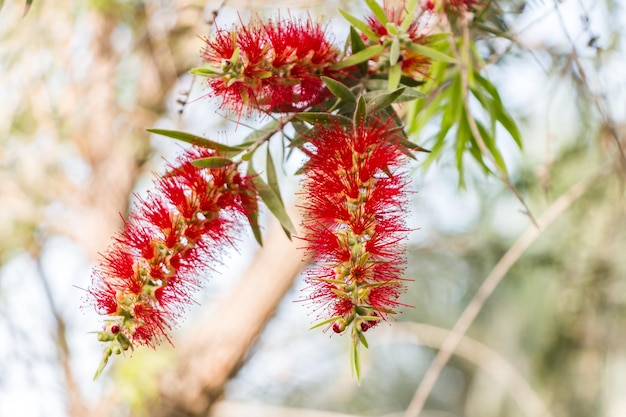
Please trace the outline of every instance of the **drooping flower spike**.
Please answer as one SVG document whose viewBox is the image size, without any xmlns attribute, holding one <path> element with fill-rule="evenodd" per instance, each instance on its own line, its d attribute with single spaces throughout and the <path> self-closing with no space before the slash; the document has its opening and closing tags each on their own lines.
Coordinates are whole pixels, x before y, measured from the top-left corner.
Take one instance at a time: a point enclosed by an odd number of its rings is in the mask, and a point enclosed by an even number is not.
<svg viewBox="0 0 626 417">
<path fill-rule="evenodd" d="M 112 244 L 102 256 L 100 264 L 95 270 L 89 292 L 89 300 L 100 314 L 107 316 L 103 331 L 98 334 L 99 340 L 109 343 L 96 376 L 101 372 L 110 355 L 140 345 L 156 346 L 163 338 L 169 341 L 168 334 L 175 320 L 192 300 L 192 295 L 201 285 L 201 270 L 214 267 L 225 247 L 232 244 L 234 234 L 241 226 L 249 209 L 256 206 L 256 196 L 250 178 L 239 172 L 235 163 L 221 168 L 197 168 L 191 161 L 201 158 L 215 156 L 215 152 L 204 148 L 195 148 L 185 152 L 175 164 L 169 166 L 169 172 L 156 180 L 156 188 L 133 211 Z"/>
<path fill-rule="evenodd" d="M 337 61 L 341 52 L 328 39 L 324 29 L 320 24 L 309 20 L 271 20 L 265 21 L 255 20 L 247 25 L 226 30 L 220 29 L 214 37 L 205 39 L 205 47 L 201 55 L 209 67 L 191 70 L 195 74 L 208 77 L 207 83 L 213 94 L 222 99 L 222 106 L 226 107 L 238 114 L 252 110 L 259 110 L 265 112 L 287 112 L 300 111 L 319 103 L 329 96 L 320 76 L 338 77 L 342 73 L 330 68 Z"/>
<path fill-rule="evenodd" d="M 400 143 L 400 133 L 393 124 L 375 118 L 371 120 L 361 120 L 348 127 L 337 124 L 315 127 L 309 138 L 309 147 L 306 151 L 310 158 L 305 167 L 304 191 L 306 195 L 305 212 L 303 225 L 308 249 L 313 265 L 307 272 L 306 279 L 310 286 L 306 299 L 320 310 L 320 325 L 327 325 L 337 334 L 350 329 L 353 341 L 353 354 L 358 355 L 358 346 L 366 343 L 363 333 L 395 313 L 401 303 L 397 301 L 404 288 L 401 277 L 404 263 L 404 252 L 401 241 L 406 238 L 408 231 L 403 221 L 407 181 L 401 169 L 407 157 Z M 358 359 L 354 358 L 355 367 L 358 375 Z"/>
</svg>

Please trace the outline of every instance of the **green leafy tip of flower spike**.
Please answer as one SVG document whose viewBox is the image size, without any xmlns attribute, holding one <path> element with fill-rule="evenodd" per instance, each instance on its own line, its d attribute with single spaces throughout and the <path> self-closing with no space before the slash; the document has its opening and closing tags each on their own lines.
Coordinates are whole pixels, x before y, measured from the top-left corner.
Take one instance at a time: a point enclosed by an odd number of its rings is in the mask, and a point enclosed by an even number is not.
<svg viewBox="0 0 626 417">
<path fill-rule="evenodd" d="M 98 341 L 103 342 L 108 342 L 108 344 L 104 350 L 102 358 L 93 378 L 95 380 L 100 376 L 108 363 L 108 361 L 112 354 L 119 355 L 126 351 L 134 349 L 128 338 L 120 332 L 120 327 L 114 324 L 105 326 L 105 330 L 101 332 L 97 332 Z"/>
</svg>

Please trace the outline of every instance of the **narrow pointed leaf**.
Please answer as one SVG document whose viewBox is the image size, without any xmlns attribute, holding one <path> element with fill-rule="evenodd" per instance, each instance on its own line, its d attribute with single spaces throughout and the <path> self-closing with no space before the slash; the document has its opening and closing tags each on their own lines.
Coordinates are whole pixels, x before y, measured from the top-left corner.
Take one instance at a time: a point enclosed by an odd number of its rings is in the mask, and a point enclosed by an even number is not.
<svg viewBox="0 0 626 417">
<path fill-rule="evenodd" d="M 390 67 L 389 73 L 388 86 L 388 90 L 390 91 L 394 90 L 398 87 L 402 75 L 402 71 L 401 66 L 398 62 Z"/>
<path fill-rule="evenodd" d="M 495 139 L 488 131 L 480 122 L 476 121 L 477 126 L 479 131 L 488 150 L 492 155 L 497 165 L 501 170 L 505 176 L 509 176 L 508 175 L 506 164 L 500 152 L 495 143 Z"/>
<path fill-rule="evenodd" d="M 247 192 L 250 198 L 242 199 L 243 205 L 244 205 L 245 213 L 254 236 L 259 245 L 263 247 L 262 235 L 258 220 L 259 216 L 258 203 L 257 196 L 255 192 L 249 189 Z"/>
<path fill-rule="evenodd" d="M 415 10 L 417 6 L 417 0 L 410 0 L 405 4 L 405 9 L 409 11 L 405 17 L 403 19 L 401 23 L 401 29 L 405 30 L 409 28 L 409 27 L 413 21 L 415 16 Z"/>
<path fill-rule="evenodd" d="M 367 108 L 365 98 L 362 96 L 360 96 L 358 101 L 354 115 L 354 123 L 355 125 L 364 120 L 367 118 Z"/>
<path fill-rule="evenodd" d="M 359 353 L 358 349 L 359 343 L 353 338 L 351 350 L 351 358 L 352 368 L 358 382 L 360 382 L 361 377 L 360 362 Z"/>
<path fill-rule="evenodd" d="M 365 44 L 363 40 L 360 35 L 353 26 L 350 26 L 350 32 L 351 46 L 352 54 L 358 53 L 365 48 Z M 358 64 L 359 70 L 362 76 L 363 75 L 367 74 L 368 70 L 368 66 L 367 62 L 363 62 Z"/>
<path fill-rule="evenodd" d="M 362 63 L 376 56 L 381 54 L 384 50 L 384 45 L 373 45 L 356 53 L 349 56 L 343 60 L 331 66 L 331 69 L 336 70 L 345 68 Z"/>
<path fill-rule="evenodd" d="M 475 79 L 478 85 L 479 85 L 489 93 L 493 98 L 493 103 L 494 107 L 493 112 L 493 116 L 509 133 L 520 148 L 523 146 L 521 134 L 515 122 L 509 113 L 505 109 L 497 89 L 493 85 L 489 80 L 476 73 Z"/>
<path fill-rule="evenodd" d="M 279 131 L 282 123 L 279 119 L 274 119 L 269 122 L 260 128 L 254 130 L 246 136 L 245 141 L 246 143 L 250 142 L 251 143 L 262 142 L 267 140 L 272 137 L 275 133 Z"/>
<path fill-rule="evenodd" d="M 94 375 L 93 379 L 94 381 L 100 376 L 107 364 L 109 359 L 112 354 L 112 347 L 108 346 L 105 350 L 103 354 L 103 356 L 99 365 Z"/>
<path fill-rule="evenodd" d="M 331 78 L 322 76 L 321 78 L 333 95 L 334 95 L 342 100 L 352 103 L 356 103 L 356 97 L 349 88 L 342 83 Z"/>
<path fill-rule="evenodd" d="M 309 330 L 312 330 L 323 326 L 327 324 L 329 324 L 341 318 L 340 316 L 336 316 L 322 321 L 316 324 L 309 328 Z"/>
<path fill-rule="evenodd" d="M 339 13 L 353 26 L 367 36 L 371 40 L 378 41 L 379 38 L 367 23 L 357 18 L 346 11 L 339 8 Z"/>
<path fill-rule="evenodd" d="M 200 67 L 196 68 L 192 68 L 189 72 L 191 73 L 189 74 L 205 77 L 212 77 L 219 73 L 208 68 L 205 68 Z"/>
<path fill-rule="evenodd" d="M 357 331 L 358 336 L 361 343 L 365 348 L 369 348 L 368 343 L 365 336 L 363 332 L 359 331 Z"/>
<path fill-rule="evenodd" d="M 337 123 L 348 124 L 353 122 L 350 119 L 344 116 L 339 115 L 335 115 L 323 112 L 304 112 L 294 115 L 298 119 L 307 122 L 311 124 L 328 123 Z"/>
<path fill-rule="evenodd" d="M 420 44 L 412 43 L 409 47 L 414 51 L 420 54 L 435 60 L 453 64 L 457 61 L 452 57 L 448 55 L 433 48 L 428 47 Z"/>
<path fill-rule="evenodd" d="M 391 44 L 390 51 L 390 65 L 394 65 L 399 62 L 398 61 L 400 57 L 400 42 L 398 38 L 394 38 Z"/>
<path fill-rule="evenodd" d="M 281 195 L 277 177 L 275 165 L 272 158 L 270 150 L 268 145 L 266 156 L 266 173 L 269 185 L 279 199 L 280 203 L 284 205 Z M 290 234 L 290 232 L 283 227 L 284 232 L 288 237 Z"/>
<path fill-rule="evenodd" d="M 426 97 L 426 95 L 412 88 L 405 88 L 401 95 L 394 100 L 397 103 L 406 102 Z"/>
<path fill-rule="evenodd" d="M 220 157 L 208 157 L 206 158 L 200 158 L 193 161 L 192 162 L 193 165 L 200 168 L 222 168 L 232 164 L 233 163 L 230 158 Z"/>
<path fill-rule="evenodd" d="M 173 130 L 157 129 L 147 129 L 149 132 L 182 141 L 193 145 L 216 150 L 222 153 L 229 154 L 235 154 L 240 152 L 245 148 L 237 146 L 230 146 L 218 143 L 211 140 L 187 133 Z"/>
<path fill-rule="evenodd" d="M 277 219 L 285 230 L 289 233 L 288 235 L 289 239 L 296 231 L 295 227 L 291 221 L 281 200 L 272 189 L 254 170 L 251 163 L 248 167 L 248 173 L 252 176 L 252 180 L 259 195 L 270 211 Z"/>
<path fill-rule="evenodd" d="M 282 199 L 280 193 L 276 172 L 275 166 L 271 154 L 269 147 L 268 146 L 266 156 L 266 173 L 268 181 L 268 184 L 271 188 L 276 194 L 278 198 L 282 204 Z"/>
<path fill-rule="evenodd" d="M 403 93 L 405 89 L 404 87 L 397 89 L 393 91 L 383 91 L 368 93 L 368 107 L 371 112 L 376 112 L 384 109 L 389 106 L 397 100 Z"/>
<path fill-rule="evenodd" d="M 383 26 L 386 26 L 389 21 L 387 16 L 384 10 L 376 1 L 377 0 L 365 0 L 365 1 L 367 5 L 379 21 Z"/>
<path fill-rule="evenodd" d="M 409 150 L 413 151 L 414 152 L 418 152 L 431 153 L 431 150 L 426 149 L 407 139 L 405 139 L 400 141 L 401 146 L 402 145 Z"/>
<path fill-rule="evenodd" d="M 441 33 L 436 33 L 423 37 L 421 41 L 425 44 L 434 45 L 434 44 L 447 43 L 452 33 L 448 32 L 443 32 Z"/>
</svg>

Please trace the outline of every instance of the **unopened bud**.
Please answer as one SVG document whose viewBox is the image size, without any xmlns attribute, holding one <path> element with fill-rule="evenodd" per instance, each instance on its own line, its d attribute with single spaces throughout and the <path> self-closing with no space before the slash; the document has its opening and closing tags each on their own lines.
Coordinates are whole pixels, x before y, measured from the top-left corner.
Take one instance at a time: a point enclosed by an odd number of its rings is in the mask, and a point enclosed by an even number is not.
<svg viewBox="0 0 626 417">
<path fill-rule="evenodd" d="M 332 330 L 336 333 L 342 333 L 346 328 L 346 323 L 344 319 L 338 319 L 333 323 Z"/>
</svg>

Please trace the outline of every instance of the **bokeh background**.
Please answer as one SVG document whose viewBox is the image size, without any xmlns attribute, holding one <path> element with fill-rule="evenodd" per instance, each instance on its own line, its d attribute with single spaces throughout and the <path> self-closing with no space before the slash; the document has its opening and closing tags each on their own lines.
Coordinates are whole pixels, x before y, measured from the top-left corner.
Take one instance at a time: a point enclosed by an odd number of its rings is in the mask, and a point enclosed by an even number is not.
<svg viewBox="0 0 626 417">
<path fill-rule="evenodd" d="M 236 123 L 187 71 L 200 64 L 201 37 L 257 14 L 264 17 L 309 15 L 324 21 L 340 46 L 348 28 L 336 11 L 338 6 L 360 17 L 366 10 L 362 1 L 351 1 L 35 0 L 24 18 L 24 0 L 5 0 L 0 15 L 0 416 L 177 416 L 177 401 L 199 404 L 199 397 L 215 402 L 213 416 L 403 416 L 433 357 L 485 278 L 521 234 L 535 227 L 519 201 L 499 179 L 487 176 L 468 160 L 465 187 L 460 189 L 453 151 L 425 169 L 418 160 L 412 168 L 410 227 L 416 228 L 408 242 L 408 305 L 392 326 L 379 326 L 369 335 L 370 347 L 363 355 L 363 380 L 358 385 L 350 370 L 348 339 L 309 329 L 314 317 L 298 300 L 304 284 L 283 265 L 300 263 L 293 248 L 286 250 L 268 213 L 261 217 L 269 239 L 261 254 L 250 233 L 241 237 L 238 251 L 227 253 L 219 274 L 214 274 L 174 336 L 175 348 L 141 349 L 126 357 L 117 357 L 99 380 L 91 381 L 102 351 L 94 335 L 102 321 L 83 301 L 92 268 L 136 198 L 151 186 L 151 177 L 184 146 L 145 131 L 154 127 L 183 130 L 225 141 L 236 141 L 264 122 L 259 116 Z M 495 0 L 485 25 L 502 33 L 498 36 L 478 26 L 471 32 L 488 64 L 486 71 L 522 130 L 524 149 L 519 151 L 505 133 L 498 140 L 510 168 L 512 181 L 537 219 L 558 201 L 570 204 L 520 255 L 480 312 L 440 376 L 421 416 L 552 416 L 557 417 L 626 416 L 626 202 L 624 194 L 626 115 L 626 6 L 619 0 Z M 299 181 L 293 175 L 302 159 L 296 155 L 285 164 L 281 178 L 285 200 L 293 204 Z M 435 120 L 415 141 L 427 148 L 439 121 Z"/>
</svg>

